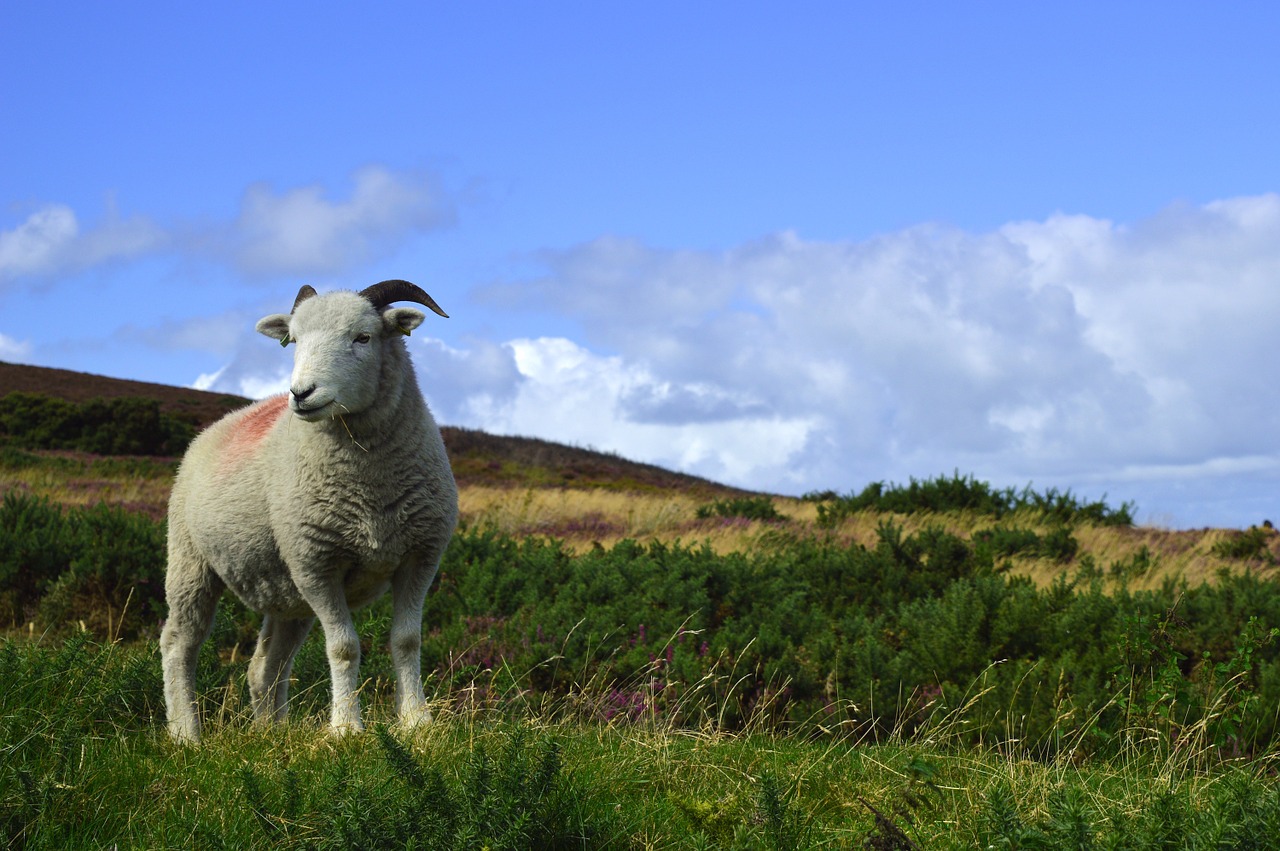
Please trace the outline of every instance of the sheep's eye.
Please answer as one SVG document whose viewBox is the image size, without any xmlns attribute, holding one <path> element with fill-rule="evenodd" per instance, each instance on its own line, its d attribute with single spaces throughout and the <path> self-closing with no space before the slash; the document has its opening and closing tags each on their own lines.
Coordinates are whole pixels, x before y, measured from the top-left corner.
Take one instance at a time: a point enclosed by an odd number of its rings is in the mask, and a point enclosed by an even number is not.
<svg viewBox="0 0 1280 851">
<path fill-rule="evenodd" d="M 369 343 L 371 338 L 369 334 L 365 333 L 362 333 L 355 338 L 354 342 L 361 344 L 365 344 Z"/>
</svg>

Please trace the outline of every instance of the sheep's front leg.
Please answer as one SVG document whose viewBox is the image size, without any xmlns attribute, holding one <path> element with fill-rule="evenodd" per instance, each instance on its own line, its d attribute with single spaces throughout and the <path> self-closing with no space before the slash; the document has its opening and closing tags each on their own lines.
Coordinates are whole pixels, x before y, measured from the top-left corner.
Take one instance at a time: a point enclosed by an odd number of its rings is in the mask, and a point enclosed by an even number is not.
<svg viewBox="0 0 1280 851">
<path fill-rule="evenodd" d="M 325 636 L 326 652 L 330 668 L 332 693 L 331 724 L 334 732 L 343 733 L 363 730 L 358 696 L 360 655 L 360 646 L 341 580 L 341 572 L 337 571 L 332 578 L 325 576 L 310 576 L 301 581 L 295 575 L 295 581 L 315 613 Z"/>
<path fill-rule="evenodd" d="M 428 562 L 426 568 L 421 561 L 415 559 L 402 563 L 392 579 L 393 617 L 390 639 L 390 648 L 396 675 L 396 702 L 399 721 L 405 726 L 414 726 L 432 720 L 423 692 L 421 674 L 421 637 L 423 610 L 426 594 L 438 567 L 437 561 Z"/>
</svg>

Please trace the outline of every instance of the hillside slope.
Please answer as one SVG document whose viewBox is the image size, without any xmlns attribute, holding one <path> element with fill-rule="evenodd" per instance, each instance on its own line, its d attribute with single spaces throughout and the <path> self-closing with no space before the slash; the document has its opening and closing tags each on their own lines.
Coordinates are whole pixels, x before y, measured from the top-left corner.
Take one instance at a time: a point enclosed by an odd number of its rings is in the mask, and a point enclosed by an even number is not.
<svg viewBox="0 0 1280 851">
<path fill-rule="evenodd" d="M 532 486 L 599 487 L 640 491 L 673 490 L 711 497 L 745 493 L 738 489 L 652 465 L 630 461 L 614 454 L 560 444 L 536 438 L 499 436 L 472 429 L 442 426 L 442 432 L 460 485 L 482 484 L 504 487 Z M 250 399 L 233 395 L 108 377 L 66 370 L 0 362 L 0 399 L 12 392 L 36 393 L 80 403 L 95 398 L 139 397 L 159 400 L 162 410 L 205 428 L 227 412 L 251 403 Z"/>
<path fill-rule="evenodd" d="M 208 392 L 153 383 L 114 378 L 60 369 L 0 362 L 0 398 L 14 392 L 40 394 L 79 403 L 92 399 L 133 398 L 149 398 L 160 402 L 162 411 L 183 418 L 201 427 L 208 425 L 229 411 L 249 403 L 249 399 L 229 394 Z"/>
<path fill-rule="evenodd" d="M 460 489 L 462 522 L 516 535 L 554 536 L 578 552 L 624 539 L 705 542 L 718 552 L 745 551 L 810 537 L 875 547 L 884 522 L 900 525 L 908 535 L 933 526 L 966 538 L 999 524 L 1048 536 L 1055 524 L 1028 514 L 999 523 L 980 513 L 960 512 L 894 514 L 860 511 L 833 527 L 820 525 L 817 503 L 748 492 L 607 453 L 534 438 L 497 436 L 471 429 L 444 427 L 442 431 Z M 1078 552 L 1066 561 L 1023 554 L 1010 558 L 1013 570 L 1046 585 L 1062 572 L 1074 570 L 1086 555 L 1110 577 L 1137 587 L 1154 587 L 1169 577 L 1212 581 L 1222 567 L 1243 568 L 1270 576 L 1280 573 L 1280 536 L 1270 529 L 1248 532 L 1204 529 L 1183 531 L 1086 524 L 1072 525 Z M 0 496 L 11 491 L 46 497 L 64 505 L 115 504 L 161 519 L 165 512 L 177 459 L 119 459 L 64 452 L 27 452 L 9 449 L 0 458 Z M 13 391 L 35 392 L 75 401 L 133 395 L 158 399 L 163 408 L 203 425 L 250 401 L 239 397 L 60 370 L 0 363 L 0 398 Z M 710 504 L 742 497 L 773 503 L 780 517 L 771 520 L 706 512 Z M 1214 550 L 1252 542 L 1255 547 L 1234 557 Z"/>
</svg>

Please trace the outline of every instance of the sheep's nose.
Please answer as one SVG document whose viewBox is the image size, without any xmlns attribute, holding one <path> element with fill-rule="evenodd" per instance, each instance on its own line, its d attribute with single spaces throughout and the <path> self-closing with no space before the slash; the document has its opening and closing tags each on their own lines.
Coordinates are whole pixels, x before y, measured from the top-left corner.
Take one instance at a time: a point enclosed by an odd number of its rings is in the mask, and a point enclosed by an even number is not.
<svg viewBox="0 0 1280 851">
<path fill-rule="evenodd" d="M 291 392 L 295 400 L 299 402 L 305 401 L 316 389 L 316 385 L 300 390 L 291 388 Z"/>
</svg>

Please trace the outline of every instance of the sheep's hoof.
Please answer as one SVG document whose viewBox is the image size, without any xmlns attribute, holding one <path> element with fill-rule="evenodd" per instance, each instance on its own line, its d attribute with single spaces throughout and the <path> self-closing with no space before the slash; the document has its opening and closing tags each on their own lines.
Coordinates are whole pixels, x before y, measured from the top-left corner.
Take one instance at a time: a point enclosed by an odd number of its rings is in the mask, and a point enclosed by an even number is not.
<svg viewBox="0 0 1280 851">
<path fill-rule="evenodd" d="M 168 728 L 169 735 L 174 742 L 180 745 L 187 746 L 199 745 L 200 741 L 200 736 L 198 728 L 183 725 L 171 724 Z"/>
<path fill-rule="evenodd" d="M 364 728 L 363 722 L 356 721 L 355 722 L 335 723 L 330 726 L 330 734 L 338 738 L 344 738 L 349 735 L 363 732 Z"/>
</svg>

